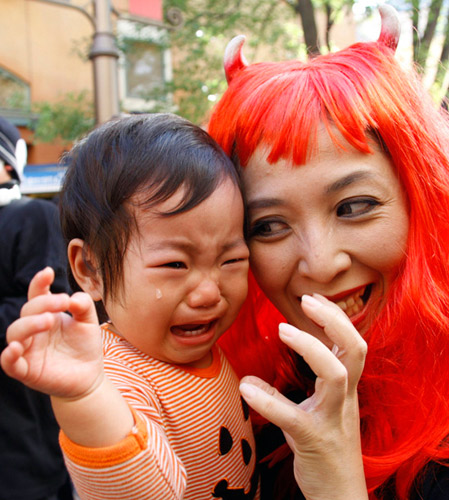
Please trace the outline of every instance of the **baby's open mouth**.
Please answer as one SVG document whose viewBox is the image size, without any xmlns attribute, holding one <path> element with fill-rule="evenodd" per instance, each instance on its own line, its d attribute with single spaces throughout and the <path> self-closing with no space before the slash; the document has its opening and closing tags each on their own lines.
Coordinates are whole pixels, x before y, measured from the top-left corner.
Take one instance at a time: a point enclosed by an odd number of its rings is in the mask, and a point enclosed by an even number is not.
<svg viewBox="0 0 449 500">
<path fill-rule="evenodd" d="M 207 333 L 212 327 L 215 324 L 216 320 L 203 324 L 187 324 L 174 326 L 170 328 L 171 332 L 175 335 L 185 337 L 192 337 L 201 335 Z"/>
</svg>

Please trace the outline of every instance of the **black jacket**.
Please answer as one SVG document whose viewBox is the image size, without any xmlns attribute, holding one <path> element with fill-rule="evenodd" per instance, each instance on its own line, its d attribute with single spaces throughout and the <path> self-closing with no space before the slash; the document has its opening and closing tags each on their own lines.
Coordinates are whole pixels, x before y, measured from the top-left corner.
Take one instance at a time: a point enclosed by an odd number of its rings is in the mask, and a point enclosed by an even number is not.
<svg viewBox="0 0 449 500">
<path fill-rule="evenodd" d="M 26 387 L 7 376 L 0 367 L 0 500 L 35 500 L 55 493 L 67 480 L 68 476 L 58 444 L 58 427 L 52 412 L 49 397 Z M 52 290 L 56 292 L 69 291 L 66 276 L 66 253 L 59 226 L 58 211 L 54 203 L 41 199 L 22 198 L 0 208 L 0 351 L 6 346 L 6 330 L 9 324 L 19 317 L 21 307 L 26 301 L 28 285 L 35 273 L 48 265 L 53 267 L 56 273 L 56 279 Z"/>
</svg>

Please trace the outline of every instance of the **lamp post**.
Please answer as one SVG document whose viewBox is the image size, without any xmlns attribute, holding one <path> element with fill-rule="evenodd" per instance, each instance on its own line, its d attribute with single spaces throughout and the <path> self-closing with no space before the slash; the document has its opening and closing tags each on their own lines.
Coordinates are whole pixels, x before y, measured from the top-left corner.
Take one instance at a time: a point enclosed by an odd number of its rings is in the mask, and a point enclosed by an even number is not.
<svg viewBox="0 0 449 500">
<path fill-rule="evenodd" d="M 89 54 L 89 58 L 93 64 L 95 107 L 95 115 L 97 124 L 105 122 L 113 116 L 118 115 L 120 111 L 118 93 L 118 68 L 117 66 L 119 54 L 115 41 L 115 37 L 112 31 L 111 18 L 111 7 L 110 0 L 94 0 L 95 20 L 95 29 L 92 46 Z"/>
<path fill-rule="evenodd" d="M 93 42 L 89 54 L 89 58 L 93 64 L 94 95 L 95 113 L 95 120 L 97 124 L 105 122 L 113 116 L 119 114 L 118 79 L 118 61 L 119 53 L 115 43 L 115 37 L 112 31 L 111 14 L 112 10 L 110 0 L 93 0 L 94 12 L 94 18 L 82 7 L 70 4 L 63 0 L 33 0 L 48 3 L 74 9 L 80 12 L 88 18 L 94 29 Z"/>
</svg>

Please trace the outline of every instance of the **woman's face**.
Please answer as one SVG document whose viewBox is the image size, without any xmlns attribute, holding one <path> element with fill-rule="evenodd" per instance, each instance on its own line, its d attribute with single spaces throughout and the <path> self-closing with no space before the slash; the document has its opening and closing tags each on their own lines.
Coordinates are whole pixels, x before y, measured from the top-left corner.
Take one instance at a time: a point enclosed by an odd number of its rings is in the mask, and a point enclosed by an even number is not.
<svg viewBox="0 0 449 500">
<path fill-rule="evenodd" d="M 305 166 L 294 166 L 282 159 L 273 165 L 266 162 L 266 149 L 262 147 L 255 151 L 243 173 L 249 211 L 251 266 L 260 287 L 291 324 L 314 335 L 328 343 L 323 331 L 303 314 L 300 303 L 302 294 L 319 293 L 338 304 L 348 315 L 363 335 L 383 305 L 386 294 L 404 257 L 409 226 L 407 200 L 400 183 L 395 174 L 389 157 L 376 147 L 374 154 L 363 154 L 345 143 L 346 151 L 336 147 L 323 128 L 319 133 L 317 153 Z"/>
</svg>

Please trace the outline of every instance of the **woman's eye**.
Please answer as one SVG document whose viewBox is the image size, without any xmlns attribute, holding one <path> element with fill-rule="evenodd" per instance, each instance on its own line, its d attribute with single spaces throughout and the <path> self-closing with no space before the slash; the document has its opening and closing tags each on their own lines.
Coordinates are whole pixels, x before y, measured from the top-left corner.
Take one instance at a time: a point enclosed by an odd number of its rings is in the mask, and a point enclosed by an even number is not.
<svg viewBox="0 0 449 500">
<path fill-rule="evenodd" d="M 286 225 L 280 221 L 266 220 L 261 220 L 256 222 L 251 226 L 250 231 L 249 237 L 263 237 L 267 238 L 276 236 L 286 229 Z"/>
<path fill-rule="evenodd" d="M 377 200 L 370 198 L 365 199 L 360 199 L 348 200 L 343 202 L 338 205 L 337 210 L 337 217 L 356 217 L 368 213 L 380 204 Z"/>
</svg>

